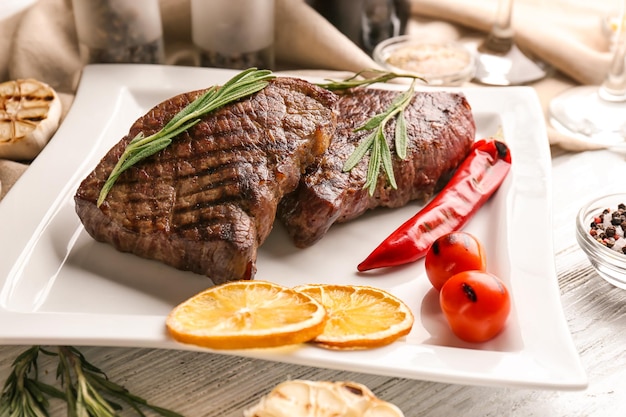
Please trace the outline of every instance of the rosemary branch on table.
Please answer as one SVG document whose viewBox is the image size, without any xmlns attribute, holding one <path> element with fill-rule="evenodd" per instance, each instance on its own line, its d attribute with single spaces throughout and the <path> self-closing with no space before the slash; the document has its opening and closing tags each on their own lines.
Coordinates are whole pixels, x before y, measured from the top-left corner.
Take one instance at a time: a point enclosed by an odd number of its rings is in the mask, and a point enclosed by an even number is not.
<svg viewBox="0 0 626 417">
<path fill-rule="evenodd" d="M 139 416 L 146 417 L 142 409 L 148 409 L 164 417 L 182 417 L 180 414 L 151 404 L 142 398 L 132 394 L 127 389 L 108 379 L 105 373 L 87 361 L 83 354 L 72 346 L 59 346 L 56 352 L 37 346 L 32 346 L 21 354 L 14 360 L 12 370 L 7 379 L 0 394 L 0 417 L 49 417 L 49 398 L 64 400 L 67 404 L 67 417 L 116 417 L 123 408 L 120 403 L 124 403 Z M 40 353 L 58 358 L 56 377 L 61 389 L 39 380 L 38 361 Z"/>
<path fill-rule="evenodd" d="M 113 169 L 100 192 L 97 202 L 98 207 L 102 204 L 116 181 L 123 172 L 140 161 L 154 154 L 167 147 L 172 142 L 172 138 L 192 127 L 200 121 L 203 116 L 227 104 L 256 93 L 266 87 L 269 80 L 275 77 L 271 71 L 251 68 L 238 73 L 222 86 L 212 86 L 203 94 L 176 114 L 163 128 L 156 133 L 146 137 L 143 132 L 139 132 L 129 143 Z"/>
</svg>

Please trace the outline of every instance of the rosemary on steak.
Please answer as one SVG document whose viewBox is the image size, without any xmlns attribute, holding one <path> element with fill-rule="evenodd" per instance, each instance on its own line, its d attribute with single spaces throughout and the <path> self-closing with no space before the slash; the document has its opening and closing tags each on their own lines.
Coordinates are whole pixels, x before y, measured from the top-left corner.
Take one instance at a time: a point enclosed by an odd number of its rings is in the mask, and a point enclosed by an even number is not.
<svg viewBox="0 0 626 417">
<path fill-rule="evenodd" d="M 370 156 L 364 188 L 367 188 L 370 195 L 374 195 L 381 167 L 384 172 L 391 186 L 397 189 L 392 162 L 392 155 L 385 134 L 387 123 L 394 119 L 396 120 L 394 139 L 396 155 L 401 159 L 406 159 L 408 137 L 404 111 L 411 101 L 415 92 L 415 78 L 408 90 L 395 98 L 386 110 L 372 117 L 354 131 L 372 131 L 356 148 L 344 163 L 343 171 L 347 172 L 354 168 L 369 151 Z"/>
<path fill-rule="evenodd" d="M 48 417 L 49 399 L 54 398 L 67 401 L 67 416 L 72 417 L 116 417 L 123 408 L 119 403 L 125 403 L 139 416 L 146 417 L 142 409 L 148 409 L 164 417 L 183 417 L 178 413 L 149 404 L 146 400 L 132 394 L 123 387 L 112 381 L 98 368 L 91 364 L 76 348 L 69 346 L 58 346 L 56 353 L 39 346 L 32 346 L 21 354 L 14 360 L 12 370 L 5 383 L 0 396 L 0 417 Z M 39 353 L 58 357 L 56 376 L 61 385 L 61 389 L 39 380 L 38 361 Z"/>
<path fill-rule="evenodd" d="M 372 131 L 357 147 L 344 163 L 343 171 L 347 172 L 354 168 L 366 154 L 370 154 L 366 179 L 364 186 L 368 191 L 370 195 L 374 195 L 381 167 L 384 172 L 391 186 L 397 190 L 397 185 L 393 171 L 392 156 L 385 134 L 385 129 L 388 123 L 395 118 L 396 122 L 394 138 L 396 154 L 400 159 L 405 159 L 406 155 L 408 138 L 404 111 L 414 96 L 416 80 L 424 80 L 420 77 L 412 75 L 370 69 L 362 71 L 342 81 L 335 81 L 329 80 L 325 83 L 319 83 L 318 86 L 331 90 L 341 90 L 372 85 L 378 83 L 385 83 L 397 78 L 409 78 L 413 80 L 408 90 L 394 99 L 386 110 L 372 117 L 361 126 L 353 130 L 356 132 L 365 130 Z M 362 78 L 365 73 L 375 74 L 368 77 Z"/>
<path fill-rule="evenodd" d="M 156 133 L 146 137 L 143 132 L 139 132 L 129 143 L 101 189 L 97 202 L 98 207 L 102 204 L 119 176 L 126 170 L 140 161 L 164 149 L 172 142 L 172 138 L 192 127 L 200 121 L 203 116 L 225 105 L 258 92 L 267 86 L 269 80 L 275 77 L 271 71 L 251 68 L 237 74 L 222 86 L 213 86 L 179 112 L 160 130 Z"/>
<path fill-rule="evenodd" d="M 343 80 L 328 80 L 324 83 L 317 83 L 316 86 L 333 91 L 340 90 L 346 90 L 352 88 L 368 86 L 378 83 L 386 83 L 394 79 L 401 78 L 418 79 L 423 80 L 423 78 L 414 75 L 391 72 L 374 69 L 367 69 L 358 72 L 351 76 Z"/>
</svg>

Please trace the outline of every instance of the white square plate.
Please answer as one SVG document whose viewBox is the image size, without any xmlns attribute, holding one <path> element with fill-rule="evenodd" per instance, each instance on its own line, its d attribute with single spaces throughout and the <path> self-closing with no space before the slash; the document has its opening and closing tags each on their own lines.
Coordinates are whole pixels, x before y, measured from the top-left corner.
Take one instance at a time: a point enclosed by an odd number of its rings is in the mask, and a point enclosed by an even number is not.
<svg viewBox="0 0 626 417">
<path fill-rule="evenodd" d="M 573 389 L 583 389 L 588 381 L 572 342 L 562 310 L 553 256 L 551 214 L 551 160 L 542 113 L 535 92 L 528 87 L 463 89 L 474 111 L 479 137 L 489 136 L 501 128 L 513 156 L 512 171 L 498 192 L 464 228 L 480 237 L 487 250 L 488 269 L 506 281 L 512 296 L 512 313 L 504 333 L 489 342 L 478 345 L 461 342 L 451 334 L 438 307 L 437 296 L 426 278 L 422 261 L 403 268 L 371 274 L 358 274 L 355 267 L 380 241 L 421 207 L 416 202 L 396 210 L 377 210 L 346 224 L 334 226 L 323 240 L 307 250 L 296 250 L 278 224 L 259 253 L 257 278 L 289 285 L 329 282 L 374 285 L 402 297 L 417 317 L 412 332 L 400 341 L 381 349 L 342 352 L 328 351 L 308 345 L 278 349 L 219 352 L 306 365 L 449 383 Z M 116 251 L 108 245 L 95 242 L 86 234 L 74 210 L 73 196 L 80 181 L 92 170 L 102 156 L 125 134 L 132 123 L 157 103 L 176 94 L 225 82 L 235 73 L 227 70 L 141 65 L 96 65 L 86 67 L 72 108 L 53 139 L 0 204 L 0 344 L 56 344 L 198 349 L 176 343 L 168 337 L 164 325 L 165 317 L 174 306 L 208 286 L 207 278 Z"/>
</svg>

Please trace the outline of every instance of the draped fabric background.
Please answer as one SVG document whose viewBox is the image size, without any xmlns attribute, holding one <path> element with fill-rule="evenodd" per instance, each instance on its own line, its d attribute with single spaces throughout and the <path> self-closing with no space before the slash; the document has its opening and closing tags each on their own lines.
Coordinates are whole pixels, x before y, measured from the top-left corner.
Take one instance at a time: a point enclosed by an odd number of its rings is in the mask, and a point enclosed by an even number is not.
<svg viewBox="0 0 626 417">
<path fill-rule="evenodd" d="M 558 70 L 554 76 L 533 84 L 545 109 L 550 98 L 561 91 L 575 84 L 600 84 L 610 61 L 609 42 L 601 30 L 601 17 L 618 6 L 618 0 L 516 0 L 513 20 L 518 44 L 551 64 Z M 0 81 L 31 77 L 46 82 L 56 89 L 63 101 L 65 111 L 69 110 L 80 75 L 81 67 L 70 0 L 40 0 L 23 11 L 0 20 Z M 299 69 L 355 71 L 375 66 L 371 58 L 301 0 L 276 0 L 275 52 L 279 69 Z M 412 17 L 408 28 L 409 33 L 424 34 L 453 39 L 471 36 L 482 36 L 490 27 L 496 8 L 496 0 L 412 0 Z M 189 0 L 160 0 L 167 59 L 170 64 L 183 51 L 191 47 Z M 28 162 L 0 161 L 0 198 L 3 197 L 27 166 Z M 548 128 L 550 144 L 569 150 L 578 151 L 590 148 L 574 139 L 562 135 Z"/>
<path fill-rule="evenodd" d="M 516 40 L 519 46 L 533 52 L 537 56 L 553 65 L 557 69 L 577 82 L 584 84 L 598 84 L 602 82 L 610 61 L 609 44 L 601 29 L 601 17 L 613 10 L 618 10 L 622 0 L 516 0 L 514 4 L 513 23 Z M 447 20 L 452 23 L 485 32 L 489 30 L 493 19 L 496 2 L 492 0 L 414 0 L 412 9 L 414 14 L 434 19 Z"/>
</svg>

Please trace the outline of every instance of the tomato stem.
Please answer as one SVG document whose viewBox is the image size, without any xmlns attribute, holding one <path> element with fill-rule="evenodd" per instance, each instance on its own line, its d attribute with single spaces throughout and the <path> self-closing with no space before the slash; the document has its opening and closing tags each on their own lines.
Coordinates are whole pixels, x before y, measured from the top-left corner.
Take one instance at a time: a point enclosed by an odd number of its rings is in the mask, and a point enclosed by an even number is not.
<svg viewBox="0 0 626 417">
<path fill-rule="evenodd" d="M 469 300 L 474 303 L 477 302 L 477 295 L 473 288 L 473 287 L 466 283 L 462 283 L 462 289 L 463 291 L 466 295 Z"/>
</svg>

